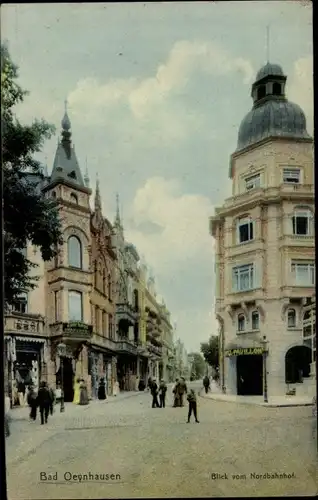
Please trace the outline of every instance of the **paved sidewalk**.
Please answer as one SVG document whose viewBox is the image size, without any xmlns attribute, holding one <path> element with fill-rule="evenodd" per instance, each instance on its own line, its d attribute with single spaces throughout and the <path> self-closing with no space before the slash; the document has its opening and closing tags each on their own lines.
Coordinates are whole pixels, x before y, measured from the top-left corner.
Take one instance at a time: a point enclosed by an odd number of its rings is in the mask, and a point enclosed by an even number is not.
<svg viewBox="0 0 318 500">
<path fill-rule="evenodd" d="M 226 394 L 222 393 L 218 385 L 214 382 L 211 386 L 211 391 L 206 395 L 203 388 L 200 392 L 200 396 L 205 398 L 214 400 L 219 401 L 236 403 L 253 405 L 269 407 L 282 407 L 305 406 L 312 406 L 312 398 L 303 396 L 277 396 L 269 397 L 269 402 L 265 404 L 263 396 L 242 396 Z"/>
</svg>

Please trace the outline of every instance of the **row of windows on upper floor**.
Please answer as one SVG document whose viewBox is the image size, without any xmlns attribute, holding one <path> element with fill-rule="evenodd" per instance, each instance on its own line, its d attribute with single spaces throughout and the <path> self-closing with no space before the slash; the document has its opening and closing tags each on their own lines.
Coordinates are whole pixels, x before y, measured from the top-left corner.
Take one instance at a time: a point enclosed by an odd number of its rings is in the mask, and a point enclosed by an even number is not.
<svg viewBox="0 0 318 500">
<path fill-rule="evenodd" d="M 314 215 L 310 210 L 303 207 L 296 208 L 290 218 L 291 224 L 291 234 L 297 236 L 314 236 Z M 250 217 L 242 217 L 237 220 L 236 229 L 236 240 L 237 244 L 252 242 L 255 238 L 255 221 Z"/>
<path fill-rule="evenodd" d="M 284 167 L 281 172 L 281 182 L 284 184 L 291 184 L 296 185 L 302 183 L 302 169 L 297 167 Z M 264 183 L 263 180 L 263 175 L 261 172 L 253 174 L 244 177 L 243 184 L 241 187 L 243 192 L 246 191 L 250 191 L 254 189 L 262 188 Z"/>
<path fill-rule="evenodd" d="M 234 266 L 232 269 L 232 292 L 237 293 L 252 290 L 261 287 L 261 278 L 259 270 L 255 263 L 252 263 L 239 266 Z M 291 281 L 290 286 L 309 287 L 315 286 L 315 261 L 313 260 L 306 261 L 300 260 L 291 260 L 290 265 Z"/>
<path fill-rule="evenodd" d="M 297 327 L 303 327 L 303 337 L 308 338 L 315 337 L 315 332 L 314 323 L 304 326 L 304 324 L 308 318 L 308 312 L 304 313 L 302 319 L 302 324 L 300 324 L 300 319 L 298 316 L 298 323 L 297 320 L 297 314 L 295 308 L 288 308 L 286 315 L 286 321 L 288 329 L 293 329 Z M 241 333 L 249 331 L 247 328 L 247 323 L 251 324 L 251 332 L 252 331 L 258 331 L 260 327 L 259 316 L 259 312 L 256 310 L 251 312 L 251 323 L 244 313 L 239 313 L 237 316 L 237 332 Z"/>
</svg>

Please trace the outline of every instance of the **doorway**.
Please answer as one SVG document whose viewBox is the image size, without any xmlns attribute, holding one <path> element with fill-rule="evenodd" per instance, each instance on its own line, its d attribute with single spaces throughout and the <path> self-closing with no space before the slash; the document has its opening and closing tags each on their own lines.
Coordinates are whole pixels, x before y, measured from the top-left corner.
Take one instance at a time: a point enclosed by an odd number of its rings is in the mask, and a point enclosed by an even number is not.
<svg viewBox="0 0 318 500">
<path fill-rule="evenodd" d="M 63 374 L 64 396 L 64 402 L 72 402 L 74 398 L 74 373 L 72 363 L 72 359 L 67 357 L 62 357 L 60 361 L 60 367 L 56 375 L 56 383 L 61 385 L 61 368 L 63 365 Z"/>
<path fill-rule="evenodd" d="M 245 356 L 238 356 L 236 361 L 237 365 L 237 395 L 263 395 L 263 359 L 262 355 L 247 355 Z"/>
<path fill-rule="evenodd" d="M 288 350 L 285 356 L 285 381 L 287 384 L 294 383 L 303 383 L 303 378 L 310 377 L 310 365 L 312 357 L 311 349 L 309 347 L 302 345 L 298 346 L 294 346 Z"/>
</svg>

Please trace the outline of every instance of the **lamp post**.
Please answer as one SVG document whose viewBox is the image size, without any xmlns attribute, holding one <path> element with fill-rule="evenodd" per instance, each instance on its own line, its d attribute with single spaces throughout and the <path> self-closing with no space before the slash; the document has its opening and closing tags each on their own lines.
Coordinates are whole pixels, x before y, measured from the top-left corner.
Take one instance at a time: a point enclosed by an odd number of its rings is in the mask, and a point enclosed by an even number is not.
<svg viewBox="0 0 318 500">
<path fill-rule="evenodd" d="M 60 343 L 59 345 L 58 343 L 57 350 L 60 358 L 61 376 L 61 399 L 60 412 L 64 412 L 65 411 L 64 398 L 64 359 L 66 352 L 66 346 L 64 343 Z"/>
<path fill-rule="evenodd" d="M 268 396 L 267 377 L 267 355 L 268 353 L 267 348 L 268 342 L 265 335 L 262 340 L 261 343 L 263 347 L 263 376 L 264 400 L 265 403 L 268 403 Z"/>
</svg>

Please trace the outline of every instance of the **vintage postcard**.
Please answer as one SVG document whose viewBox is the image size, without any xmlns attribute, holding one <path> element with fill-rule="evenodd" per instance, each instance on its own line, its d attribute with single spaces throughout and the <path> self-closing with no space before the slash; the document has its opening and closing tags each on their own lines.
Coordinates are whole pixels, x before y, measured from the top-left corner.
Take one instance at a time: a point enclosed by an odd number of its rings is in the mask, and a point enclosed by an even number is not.
<svg viewBox="0 0 318 500">
<path fill-rule="evenodd" d="M 317 444 L 314 179 L 312 2 L 225 1 L 221 2 L 157 2 L 17 4 L 2 4 L 1 38 L 4 294 L 4 382 L 6 487 L 8 500 L 135 498 L 310 496 L 317 495 Z"/>
</svg>

